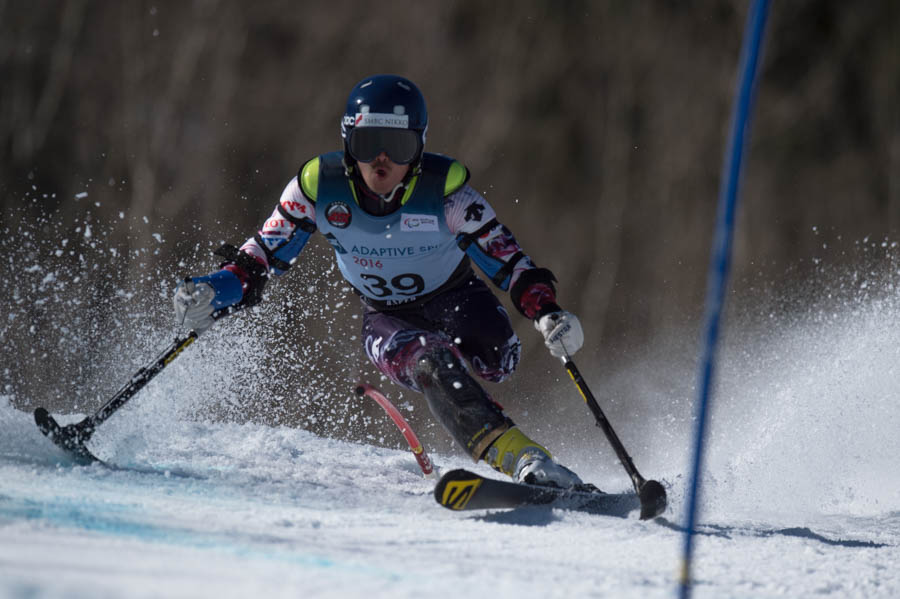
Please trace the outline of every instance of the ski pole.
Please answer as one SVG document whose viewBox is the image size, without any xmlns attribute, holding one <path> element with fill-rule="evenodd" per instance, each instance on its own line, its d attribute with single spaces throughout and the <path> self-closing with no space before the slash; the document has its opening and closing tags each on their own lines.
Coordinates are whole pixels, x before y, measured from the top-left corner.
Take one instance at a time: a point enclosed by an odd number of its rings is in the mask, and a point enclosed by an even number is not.
<svg viewBox="0 0 900 599">
<path fill-rule="evenodd" d="M 44 407 L 37 407 L 34 412 L 35 421 L 40 431 L 62 449 L 87 462 L 100 461 L 86 448 L 85 443 L 90 439 L 97 427 L 124 405 L 188 346 L 195 341 L 198 335 L 193 329 L 187 336 L 179 337 L 151 363 L 137 371 L 125 385 L 111 398 L 93 414 L 76 423 L 61 427 Z"/>
<path fill-rule="evenodd" d="M 110 417 L 123 406 L 180 354 L 185 349 L 197 339 L 198 333 L 192 329 L 186 336 L 177 337 L 155 360 L 137 371 L 125 385 L 93 414 L 76 423 L 60 426 L 44 407 L 39 407 L 34 410 L 34 418 L 39 430 L 59 447 L 72 455 L 79 461 L 86 463 L 101 461 L 91 454 L 85 445 L 90 439 L 97 427 Z M 229 308 L 223 308 L 211 314 L 214 320 L 235 311 Z"/>
<path fill-rule="evenodd" d="M 640 519 L 649 519 L 657 516 L 665 510 L 667 502 L 665 489 L 660 483 L 654 480 L 646 480 L 638 471 L 618 436 L 615 432 L 570 356 L 566 354 L 560 358 L 564 366 L 595 418 L 597 426 L 601 428 L 633 483 L 641 503 Z"/>
</svg>

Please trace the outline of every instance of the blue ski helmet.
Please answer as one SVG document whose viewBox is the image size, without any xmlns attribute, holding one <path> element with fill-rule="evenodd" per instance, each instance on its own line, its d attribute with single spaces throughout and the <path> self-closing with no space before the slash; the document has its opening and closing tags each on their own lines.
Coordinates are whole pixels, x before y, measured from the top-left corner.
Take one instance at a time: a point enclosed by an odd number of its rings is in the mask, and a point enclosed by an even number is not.
<svg viewBox="0 0 900 599">
<path fill-rule="evenodd" d="M 374 75 L 359 82 L 350 92 L 341 124 L 341 133 L 344 143 L 345 158 L 348 164 L 356 161 L 370 162 L 384 151 L 392 161 L 401 164 L 417 164 L 421 158 L 425 143 L 427 127 L 427 112 L 424 98 L 415 84 L 403 77 L 392 75 Z"/>
</svg>

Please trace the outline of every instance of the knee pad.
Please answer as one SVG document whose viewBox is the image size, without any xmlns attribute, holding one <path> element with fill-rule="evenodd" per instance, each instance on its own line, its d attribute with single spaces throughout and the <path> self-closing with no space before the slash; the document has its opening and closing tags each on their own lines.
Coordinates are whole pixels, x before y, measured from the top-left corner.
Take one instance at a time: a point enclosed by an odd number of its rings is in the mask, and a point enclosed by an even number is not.
<svg viewBox="0 0 900 599">
<path fill-rule="evenodd" d="M 414 379 L 421 384 L 431 381 L 435 384 L 442 378 L 453 377 L 456 373 L 467 374 L 466 369 L 461 359 L 449 346 L 440 345 L 425 350 L 417 359 L 414 368 Z"/>
</svg>

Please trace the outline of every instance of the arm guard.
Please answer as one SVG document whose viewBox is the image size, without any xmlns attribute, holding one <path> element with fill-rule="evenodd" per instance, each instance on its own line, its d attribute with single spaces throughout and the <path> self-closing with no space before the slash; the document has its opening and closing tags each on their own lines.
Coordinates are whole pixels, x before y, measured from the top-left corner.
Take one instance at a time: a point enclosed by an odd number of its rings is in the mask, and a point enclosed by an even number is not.
<svg viewBox="0 0 900 599">
<path fill-rule="evenodd" d="M 457 244 L 469 257 L 499 288 L 510 291 L 514 306 L 524 315 L 532 319 L 555 305 L 554 275 L 548 270 L 536 267 L 520 246 L 509 229 L 499 222 L 494 211 L 484 198 L 469 186 L 465 186 L 445 198 L 445 213 L 448 226 L 457 236 Z"/>
</svg>

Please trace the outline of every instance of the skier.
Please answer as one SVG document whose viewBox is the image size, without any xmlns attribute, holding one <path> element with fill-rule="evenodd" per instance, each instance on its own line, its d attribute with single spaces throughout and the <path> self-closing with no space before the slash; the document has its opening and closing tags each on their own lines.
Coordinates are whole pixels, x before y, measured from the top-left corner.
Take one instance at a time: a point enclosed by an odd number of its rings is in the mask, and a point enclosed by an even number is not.
<svg viewBox="0 0 900 599">
<path fill-rule="evenodd" d="M 520 356 L 520 342 L 501 303 L 470 266 L 473 261 L 499 289 L 510 291 L 513 306 L 535 323 L 553 357 L 574 354 L 583 344 L 583 331 L 577 317 L 556 304 L 553 273 L 534 264 L 483 197 L 468 184 L 469 172 L 461 163 L 443 155 L 423 152 L 428 122 L 425 101 L 419 89 L 408 79 L 390 74 L 365 77 L 351 90 L 341 124 L 343 150 L 320 155 L 305 163 L 287 185 L 271 217 L 238 249 L 227 245 L 217 252 L 226 259 L 218 272 L 185 280 L 176 290 L 174 301 L 177 322 L 200 333 L 212 325 L 214 310 L 257 304 L 271 274 L 280 275 L 289 269 L 313 232 L 319 231 L 333 247 L 339 270 L 362 300 L 364 348 L 371 362 L 395 383 L 423 393 L 434 416 L 468 454 L 520 482 L 569 488 L 583 483 L 575 473 L 553 460 L 549 451 L 522 432 L 471 375 L 470 370 L 483 379 L 498 383 L 512 375 Z"/>
</svg>

